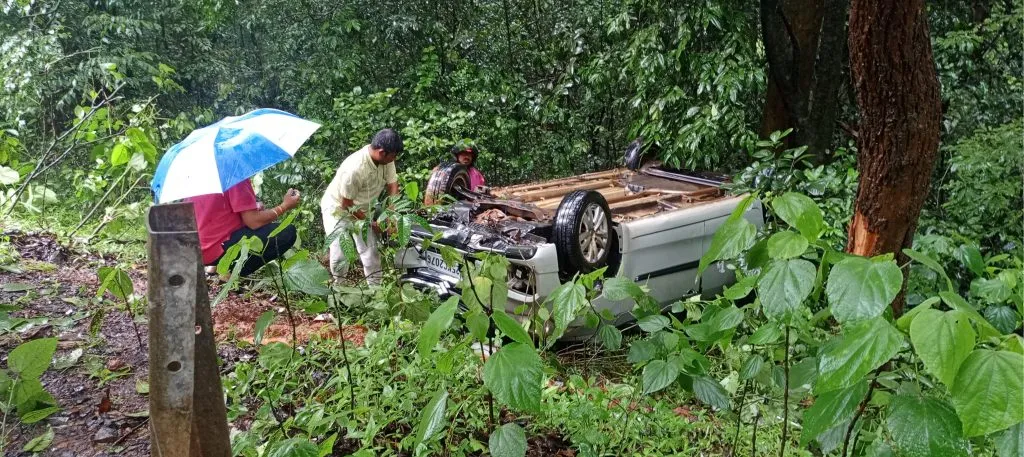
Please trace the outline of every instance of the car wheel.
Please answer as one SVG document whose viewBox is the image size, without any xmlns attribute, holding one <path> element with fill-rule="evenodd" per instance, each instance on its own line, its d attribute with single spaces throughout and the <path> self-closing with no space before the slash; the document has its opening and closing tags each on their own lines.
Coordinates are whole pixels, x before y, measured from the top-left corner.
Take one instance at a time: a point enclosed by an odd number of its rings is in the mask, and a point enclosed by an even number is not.
<svg viewBox="0 0 1024 457">
<path fill-rule="evenodd" d="M 427 185 L 424 198 L 424 204 L 429 205 L 437 204 L 443 202 L 444 195 L 449 195 L 458 198 L 457 190 L 460 189 L 470 190 L 469 185 L 470 180 L 466 167 L 460 164 L 454 163 L 449 163 L 440 166 L 433 171 Z"/>
<path fill-rule="evenodd" d="M 611 222 L 611 213 L 603 195 L 595 191 L 576 190 L 565 196 L 556 211 L 553 230 L 553 238 L 562 272 L 567 275 L 573 275 L 577 273 L 588 273 L 608 265 L 613 250 L 617 250 L 617 237 Z"/>
</svg>

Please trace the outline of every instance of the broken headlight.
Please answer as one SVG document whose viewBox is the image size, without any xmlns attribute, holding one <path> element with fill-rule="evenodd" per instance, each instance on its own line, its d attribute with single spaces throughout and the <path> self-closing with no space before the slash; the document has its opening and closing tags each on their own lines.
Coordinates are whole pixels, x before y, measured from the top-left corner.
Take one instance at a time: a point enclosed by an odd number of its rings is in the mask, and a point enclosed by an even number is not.
<svg viewBox="0 0 1024 457">
<path fill-rule="evenodd" d="M 511 290 L 530 295 L 534 294 L 535 288 L 535 276 L 532 269 L 526 266 L 515 264 L 510 264 L 508 271 L 507 287 Z"/>
</svg>

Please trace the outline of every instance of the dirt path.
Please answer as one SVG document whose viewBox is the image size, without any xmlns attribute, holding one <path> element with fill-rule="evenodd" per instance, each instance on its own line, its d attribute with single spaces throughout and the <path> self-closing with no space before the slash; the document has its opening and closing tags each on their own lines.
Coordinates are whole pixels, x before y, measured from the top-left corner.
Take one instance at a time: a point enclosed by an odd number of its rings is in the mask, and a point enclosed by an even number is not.
<svg viewBox="0 0 1024 457">
<path fill-rule="evenodd" d="M 0 268 L 0 305 L 12 305 L 17 308 L 4 320 L 0 313 L 0 366 L 7 366 L 7 354 L 22 342 L 38 338 L 56 337 L 59 342 L 54 362 L 40 380 L 57 401 L 60 411 L 37 423 L 26 425 L 12 417 L 7 420 L 8 444 L 1 449 L 4 456 L 32 455 L 22 450 L 26 443 L 52 429 L 53 441 L 40 455 L 65 457 L 114 455 L 134 457 L 150 455 L 148 430 L 147 329 L 144 317 L 137 317 L 136 321 L 143 343 L 140 347 L 130 318 L 123 305 L 114 303 L 108 294 L 104 300 L 96 299 L 98 268 L 116 265 L 114 259 L 71 252 L 57 244 L 52 236 L 32 234 L 8 234 L 22 258 L 17 265 Z M 265 311 L 280 309 L 276 298 L 271 296 L 244 297 L 232 294 L 214 309 L 215 329 L 220 344 L 218 350 L 225 372 L 250 350 L 240 350 L 233 342 L 252 339 L 256 319 Z M 296 312 L 299 342 L 315 336 L 337 337 L 338 329 L 331 323 Z M 265 334 L 265 341 L 291 342 L 291 329 L 283 315 L 277 315 Z M 146 289 L 145 265 L 123 266 L 131 278 L 142 308 Z M 344 332 L 347 339 L 361 345 L 365 327 L 347 327 Z"/>
</svg>

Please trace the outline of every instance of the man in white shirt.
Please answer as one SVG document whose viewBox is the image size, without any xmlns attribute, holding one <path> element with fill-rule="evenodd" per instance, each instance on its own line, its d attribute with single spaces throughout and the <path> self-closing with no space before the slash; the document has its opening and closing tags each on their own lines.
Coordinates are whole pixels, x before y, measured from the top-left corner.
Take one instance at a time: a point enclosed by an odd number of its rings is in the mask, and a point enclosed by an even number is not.
<svg viewBox="0 0 1024 457">
<path fill-rule="evenodd" d="M 374 136 L 372 142 L 349 156 L 343 161 L 325 192 L 320 203 L 324 227 L 328 236 L 338 230 L 345 230 L 348 222 L 345 218 L 363 219 L 367 216 L 362 208 L 350 215 L 346 214 L 352 206 L 367 206 L 386 188 L 390 196 L 399 193 L 396 168 L 394 162 L 403 149 L 403 141 L 394 129 L 383 129 Z M 368 283 L 378 284 L 381 276 L 381 265 L 377 242 L 378 227 L 375 222 L 366 238 L 356 233 L 349 235 L 342 231 L 342 236 L 353 236 Z M 330 270 L 335 277 L 344 277 L 348 270 L 348 263 L 342 251 L 339 240 L 335 239 L 330 246 Z"/>
</svg>

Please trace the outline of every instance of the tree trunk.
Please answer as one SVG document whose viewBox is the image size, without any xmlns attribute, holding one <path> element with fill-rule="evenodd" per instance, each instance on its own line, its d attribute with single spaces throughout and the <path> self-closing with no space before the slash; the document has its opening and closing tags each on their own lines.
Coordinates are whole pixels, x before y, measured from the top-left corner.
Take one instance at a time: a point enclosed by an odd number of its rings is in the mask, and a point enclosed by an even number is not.
<svg viewBox="0 0 1024 457">
<path fill-rule="evenodd" d="M 808 146 L 808 150 L 823 163 L 825 152 L 830 146 L 835 125 L 844 51 L 845 19 L 848 0 L 760 0 L 762 33 L 769 69 L 768 88 L 761 129 L 762 136 L 766 137 L 774 131 L 793 128 L 794 132 L 787 140 L 787 146 Z"/>
<path fill-rule="evenodd" d="M 849 19 L 851 67 L 859 114 L 858 143 L 858 164 L 860 178 L 853 219 L 849 228 L 848 252 L 865 256 L 892 253 L 902 256 L 901 249 L 910 246 L 921 210 L 927 196 L 939 141 L 941 114 L 940 92 L 930 44 L 924 0 L 887 1 L 883 0 L 853 0 Z M 891 305 L 896 316 L 902 313 L 903 299 L 902 295 Z"/>
</svg>

